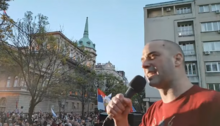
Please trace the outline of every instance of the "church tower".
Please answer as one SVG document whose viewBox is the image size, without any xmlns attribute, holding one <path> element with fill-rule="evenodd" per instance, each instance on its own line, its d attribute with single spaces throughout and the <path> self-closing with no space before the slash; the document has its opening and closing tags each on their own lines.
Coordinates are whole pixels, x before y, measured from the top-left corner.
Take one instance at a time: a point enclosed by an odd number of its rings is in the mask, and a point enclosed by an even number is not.
<svg viewBox="0 0 220 126">
<path fill-rule="evenodd" d="M 84 49 L 88 51 L 90 54 L 92 58 L 92 60 L 88 61 L 86 64 L 86 65 L 92 67 L 93 69 L 96 63 L 96 59 L 97 53 L 96 55 L 95 45 L 89 38 L 88 22 L 88 18 L 87 16 L 84 30 L 83 36 L 78 42 L 78 44 L 77 42 L 78 47 L 84 47 Z"/>
</svg>

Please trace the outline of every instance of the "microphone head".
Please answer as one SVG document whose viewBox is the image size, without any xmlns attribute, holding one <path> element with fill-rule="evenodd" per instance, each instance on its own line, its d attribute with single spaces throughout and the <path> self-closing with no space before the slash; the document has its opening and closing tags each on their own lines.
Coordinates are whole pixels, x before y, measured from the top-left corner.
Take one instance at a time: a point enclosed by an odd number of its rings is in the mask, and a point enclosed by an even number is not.
<svg viewBox="0 0 220 126">
<path fill-rule="evenodd" d="M 142 76 L 138 75 L 134 77 L 131 81 L 129 86 L 132 88 L 133 88 L 133 89 L 136 93 L 140 93 L 144 88 L 146 84 L 146 81 Z"/>
</svg>

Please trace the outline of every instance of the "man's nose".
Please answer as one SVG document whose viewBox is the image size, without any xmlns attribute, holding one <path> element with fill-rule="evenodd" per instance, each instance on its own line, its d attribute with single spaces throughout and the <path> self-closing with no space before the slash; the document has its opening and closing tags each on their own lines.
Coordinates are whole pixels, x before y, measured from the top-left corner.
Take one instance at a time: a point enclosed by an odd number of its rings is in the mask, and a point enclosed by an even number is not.
<svg viewBox="0 0 220 126">
<path fill-rule="evenodd" d="M 145 61 L 142 62 L 142 68 L 147 69 L 150 67 L 150 63 L 149 62 L 145 60 Z"/>
</svg>

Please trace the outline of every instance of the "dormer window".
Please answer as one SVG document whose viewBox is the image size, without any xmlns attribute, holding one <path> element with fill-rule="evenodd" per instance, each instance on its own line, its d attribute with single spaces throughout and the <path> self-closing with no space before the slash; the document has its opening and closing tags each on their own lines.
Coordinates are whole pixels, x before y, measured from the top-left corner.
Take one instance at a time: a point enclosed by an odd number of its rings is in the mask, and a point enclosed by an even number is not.
<svg viewBox="0 0 220 126">
<path fill-rule="evenodd" d="M 80 44 L 82 44 L 82 41 L 79 41 Z"/>
<path fill-rule="evenodd" d="M 95 48 L 95 44 L 93 44 L 94 49 Z"/>
<path fill-rule="evenodd" d="M 90 45 L 91 42 L 89 41 L 86 43 Z"/>
</svg>

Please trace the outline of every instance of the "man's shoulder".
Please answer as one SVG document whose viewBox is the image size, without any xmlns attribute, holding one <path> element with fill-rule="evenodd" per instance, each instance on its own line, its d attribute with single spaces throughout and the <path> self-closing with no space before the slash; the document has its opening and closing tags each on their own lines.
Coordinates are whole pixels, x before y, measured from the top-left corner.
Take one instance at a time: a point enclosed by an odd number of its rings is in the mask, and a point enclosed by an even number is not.
<svg viewBox="0 0 220 126">
<path fill-rule="evenodd" d="M 195 90 L 192 94 L 194 99 L 198 100 L 196 101 L 206 102 L 210 103 L 211 102 L 216 102 L 214 103 L 219 102 L 220 104 L 220 92 L 219 92 L 212 90 L 207 89 L 199 87 L 200 86 L 195 86 L 194 89 Z"/>
<path fill-rule="evenodd" d="M 213 90 L 207 89 L 197 86 L 195 86 L 195 90 L 196 90 L 194 95 L 196 95 L 200 97 L 205 99 L 212 100 L 220 99 L 220 92 L 215 91 Z"/>
<path fill-rule="evenodd" d="M 150 106 L 147 111 L 146 114 L 152 113 L 153 112 L 161 107 L 162 107 L 163 103 L 163 102 L 164 101 L 161 100 L 157 101 Z"/>
</svg>

